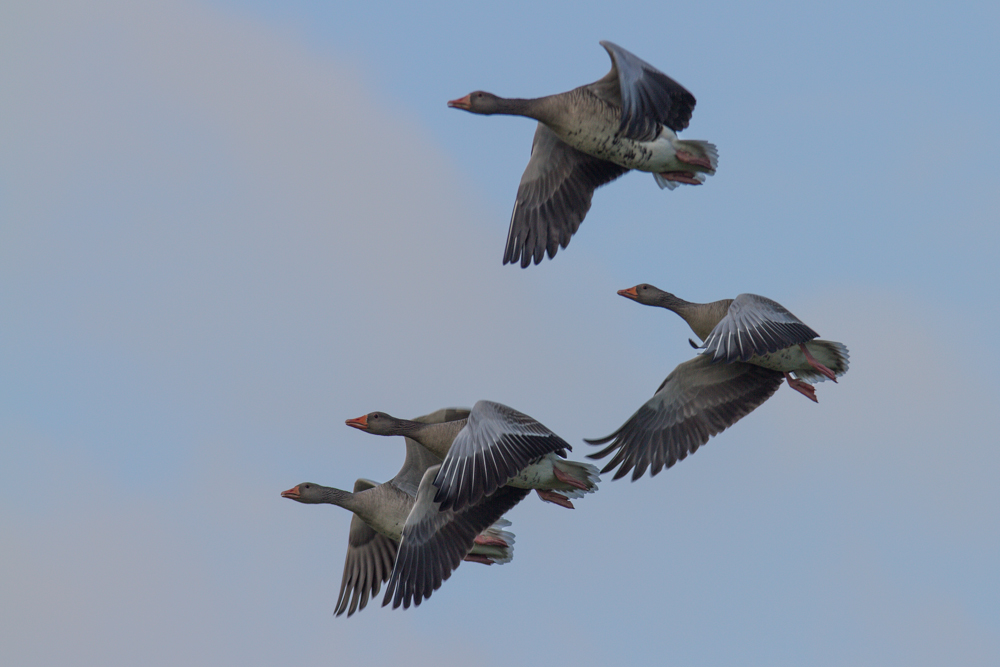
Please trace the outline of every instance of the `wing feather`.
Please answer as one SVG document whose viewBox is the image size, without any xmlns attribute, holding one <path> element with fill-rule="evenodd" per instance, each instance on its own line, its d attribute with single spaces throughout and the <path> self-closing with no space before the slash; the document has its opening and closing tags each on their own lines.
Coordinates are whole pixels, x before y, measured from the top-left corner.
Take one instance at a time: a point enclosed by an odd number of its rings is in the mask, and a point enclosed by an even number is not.
<svg viewBox="0 0 1000 667">
<path fill-rule="evenodd" d="M 639 57 L 609 41 L 600 41 L 601 45 L 606 49 L 612 61 L 612 70 L 605 77 L 591 85 L 591 91 L 611 102 L 620 104 L 622 111 L 621 123 L 619 132 L 630 138 L 643 139 L 648 135 L 650 122 L 666 125 L 675 132 L 679 132 L 688 126 L 696 101 L 694 96 L 680 84 Z M 615 79 L 618 87 L 617 99 L 609 92 Z"/>
<path fill-rule="evenodd" d="M 433 499 L 436 492 L 433 480 L 438 471 L 436 466 L 429 469 L 422 480 L 416 502 L 407 519 L 403 531 L 394 568 L 387 584 L 382 606 L 392 603 L 393 608 L 415 606 L 431 596 L 451 574 L 473 547 L 476 536 L 494 524 L 502 521 L 502 515 L 523 499 L 530 490 L 504 486 L 491 496 L 460 511 L 444 510 Z"/>
<path fill-rule="evenodd" d="M 539 122 L 533 142 L 531 156 L 521 180 L 511 217 L 503 264 L 520 262 L 522 269 L 532 262 L 539 264 L 546 254 L 552 259 L 560 246 L 565 248 L 589 210 L 594 190 L 626 173 L 628 169 L 586 154 L 573 148 L 558 138 L 555 133 L 543 124 Z"/>
<path fill-rule="evenodd" d="M 709 334 L 702 346 L 714 361 L 748 361 L 752 356 L 767 354 L 817 338 L 818 334 L 778 303 L 765 297 L 751 294 L 740 294 L 730 305 L 727 313 Z"/>
<path fill-rule="evenodd" d="M 693 453 L 711 437 L 727 428 L 762 404 L 778 389 L 783 379 L 783 373 L 747 363 L 716 364 L 706 355 L 701 355 L 679 365 L 666 379 L 655 394 L 615 432 L 604 438 L 586 441 L 592 445 L 611 444 L 589 457 L 597 460 L 615 454 L 601 472 L 605 473 L 617 468 L 613 479 L 619 479 L 631 471 L 633 481 L 642 476 L 648 468 L 653 476 Z"/>
<path fill-rule="evenodd" d="M 347 552 L 341 586 L 335 609 L 335 615 L 340 616 L 346 611 L 348 616 L 365 607 L 370 595 L 377 595 L 383 582 L 389 578 L 396 555 L 397 547 L 396 542 L 378 533 L 356 515 L 353 515 L 350 526 Z M 374 487 L 375 483 L 360 478 L 355 484 L 355 493 Z"/>
<path fill-rule="evenodd" d="M 457 435 L 434 482 L 438 490 L 435 499 L 443 509 L 459 510 L 495 492 L 529 465 L 548 454 L 572 448 L 564 440 L 533 418 L 501 404 L 488 401 L 479 401 L 474 407 L 465 426 Z"/>
</svg>

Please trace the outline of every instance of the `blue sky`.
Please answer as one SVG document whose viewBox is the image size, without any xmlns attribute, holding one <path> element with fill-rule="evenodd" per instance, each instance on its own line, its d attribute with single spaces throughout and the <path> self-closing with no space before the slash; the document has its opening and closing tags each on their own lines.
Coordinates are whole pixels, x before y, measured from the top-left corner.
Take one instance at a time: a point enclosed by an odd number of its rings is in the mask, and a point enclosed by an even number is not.
<svg viewBox="0 0 1000 667">
<path fill-rule="evenodd" d="M 134 3 L 7 2 L 0 10 L 0 501 L 0 660 L 6 664 L 272 664 L 314 660 L 456 664 L 663 662 L 686 665 L 993 665 L 1000 662 L 1000 496 L 994 419 L 1000 360 L 976 348 L 1000 327 L 998 252 L 998 13 L 994 4 L 837 5 L 635 3 L 625 15 L 599 3 L 477 5 L 388 3 Z M 850 347 L 851 369 L 838 385 L 820 383 L 818 406 L 785 387 L 757 411 L 668 472 L 635 482 L 606 480 L 571 512 L 529 498 L 510 514 L 517 540 L 514 561 L 501 567 L 462 566 L 421 608 L 395 612 L 372 605 L 351 619 L 332 617 L 350 516 L 338 508 L 301 506 L 277 495 L 302 480 L 349 488 L 357 477 L 388 479 L 401 465 L 402 444 L 349 430 L 342 421 L 376 409 L 407 416 L 491 398 L 533 415 L 587 454 L 584 438 L 609 434 L 648 397 L 672 368 L 692 355 L 682 320 L 614 295 L 644 281 L 698 302 L 758 292 L 779 301 L 827 338 Z M 527 271 L 500 265 L 508 219 L 534 128 L 525 118 L 476 117 L 446 108 L 445 102 L 477 88 L 512 97 L 556 93 L 599 78 L 610 66 L 600 39 L 614 40 L 677 79 L 699 98 L 687 136 L 718 144 L 720 169 L 703 187 L 661 191 L 647 174 L 630 174 L 595 193 L 593 208 L 567 250 Z"/>
</svg>

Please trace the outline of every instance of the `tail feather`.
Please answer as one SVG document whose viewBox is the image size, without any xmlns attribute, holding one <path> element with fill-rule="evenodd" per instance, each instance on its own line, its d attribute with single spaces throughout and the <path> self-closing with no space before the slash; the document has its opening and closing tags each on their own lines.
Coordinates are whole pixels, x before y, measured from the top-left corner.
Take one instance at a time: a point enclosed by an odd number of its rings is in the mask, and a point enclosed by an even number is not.
<svg viewBox="0 0 1000 667">
<path fill-rule="evenodd" d="M 653 175 L 656 182 L 658 186 L 662 189 L 666 188 L 672 190 L 676 188 L 679 184 L 674 181 L 669 181 L 664 178 L 658 173 L 654 173 Z"/>
</svg>

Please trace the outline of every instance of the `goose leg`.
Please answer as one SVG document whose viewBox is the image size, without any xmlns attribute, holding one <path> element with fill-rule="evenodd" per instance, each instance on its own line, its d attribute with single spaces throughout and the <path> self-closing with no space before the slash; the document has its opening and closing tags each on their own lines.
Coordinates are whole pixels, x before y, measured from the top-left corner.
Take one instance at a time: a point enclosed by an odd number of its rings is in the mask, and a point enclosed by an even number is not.
<svg viewBox="0 0 1000 667">
<path fill-rule="evenodd" d="M 807 361 L 813 368 L 826 377 L 836 383 L 837 381 L 835 373 L 824 365 L 817 361 L 808 350 L 805 344 L 800 344 L 800 348 L 804 354 Z"/>
<path fill-rule="evenodd" d="M 587 485 L 561 471 L 557 466 L 553 466 L 553 471 L 556 478 L 560 481 L 573 487 L 586 491 L 588 490 Z"/>
<path fill-rule="evenodd" d="M 505 541 L 499 538 L 482 535 L 478 535 L 475 539 L 473 543 L 484 546 L 492 546 L 505 547 L 510 546 Z"/>
<path fill-rule="evenodd" d="M 811 400 L 818 403 L 815 393 L 815 388 L 810 384 L 801 380 L 795 379 L 786 371 L 784 375 L 790 387 L 801 393 Z"/>
<path fill-rule="evenodd" d="M 487 557 L 479 555 L 468 554 L 462 559 L 469 562 L 480 563 L 486 565 L 490 565 L 493 563 Z"/>
<path fill-rule="evenodd" d="M 685 172 L 676 171 L 672 172 L 662 172 L 659 174 L 664 180 L 693 185 L 700 185 L 703 183 L 698 180 L 693 172 Z"/>
<path fill-rule="evenodd" d="M 676 154 L 677 159 L 685 163 L 706 168 L 711 171 L 714 171 L 711 162 L 708 158 L 697 156 L 687 151 L 679 150 Z"/>
<path fill-rule="evenodd" d="M 536 489 L 536 492 L 543 501 L 550 502 L 569 509 L 575 509 L 574 506 L 570 500 L 564 496 L 558 493 L 552 491 Z"/>
</svg>

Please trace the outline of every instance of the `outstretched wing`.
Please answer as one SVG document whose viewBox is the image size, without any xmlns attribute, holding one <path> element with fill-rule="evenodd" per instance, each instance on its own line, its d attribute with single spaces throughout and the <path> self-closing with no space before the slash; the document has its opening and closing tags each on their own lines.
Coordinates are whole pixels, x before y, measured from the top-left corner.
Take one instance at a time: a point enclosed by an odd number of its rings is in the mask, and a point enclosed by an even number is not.
<svg viewBox="0 0 1000 667">
<path fill-rule="evenodd" d="M 678 133 L 688 126 L 696 101 L 694 96 L 677 82 L 637 56 L 610 41 L 600 41 L 601 45 L 606 49 L 612 59 L 612 69 L 605 77 L 589 86 L 593 93 L 615 104 L 620 104 L 623 112 L 619 132 L 624 136 L 640 140 L 647 138 L 651 122 L 663 124 Z"/>
<path fill-rule="evenodd" d="M 755 354 L 760 355 L 770 353 L 817 338 L 818 334 L 778 303 L 765 297 L 751 294 L 740 294 L 731 304 L 726 315 L 714 328 L 704 342 L 705 354 L 710 355 L 714 361 L 747 361 Z"/>
<path fill-rule="evenodd" d="M 488 401 L 479 401 L 473 408 L 465 427 L 458 433 L 434 482 L 438 490 L 434 499 L 444 509 L 460 510 L 495 492 L 531 463 L 550 453 L 564 454 L 571 446 L 539 422 L 528 416 L 504 405 Z"/>
<path fill-rule="evenodd" d="M 350 526 L 348 546 L 341 586 L 334 615 L 341 616 L 346 610 L 349 617 L 367 605 L 369 594 L 373 597 L 378 594 L 381 584 L 388 579 L 392 571 L 397 551 L 397 543 L 378 533 L 356 515 L 353 515 Z M 354 488 L 355 493 L 374 487 L 376 483 L 363 479 L 357 479 Z"/>
<path fill-rule="evenodd" d="M 586 154 L 573 148 L 558 138 L 545 124 L 539 123 L 533 141 L 531 157 L 522 177 L 511 218 L 503 263 L 515 263 L 520 259 L 521 268 L 527 267 L 533 259 L 535 264 L 539 264 L 547 252 L 552 259 L 561 245 L 565 249 L 589 210 L 594 190 L 626 173 L 628 169 Z"/>
<path fill-rule="evenodd" d="M 503 514 L 514 506 L 528 494 L 530 490 L 504 487 L 485 500 L 460 512 L 441 511 L 433 499 L 435 494 L 434 477 L 438 470 L 436 466 L 428 469 L 421 482 L 415 505 L 408 516 L 403 530 L 396 560 L 383 600 L 383 607 L 391 602 L 394 608 L 409 608 L 411 602 L 416 606 L 425 598 L 429 598 L 451 574 L 473 547 L 476 536 L 499 520 Z"/>
<path fill-rule="evenodd" d="M 604 438 L 586 441 L 593 445 L 612 444 L 588 458 L 601 459 L 616 451 L 615 455 L 601 472 L 605 473 L 618 467 L 613 479 L 619 479 L 633 469 L 632 480 L 639 479 L 649 467 L 652 476 L 693 453 L 711 437 L 729 427 L 768 399 L 779 387 L 783 379 L 783 373 L 747 363 L 715 364 L 704 354 L 681 364 L 668 376 L 654 395 L 615 432 Z"/>
</svg>

